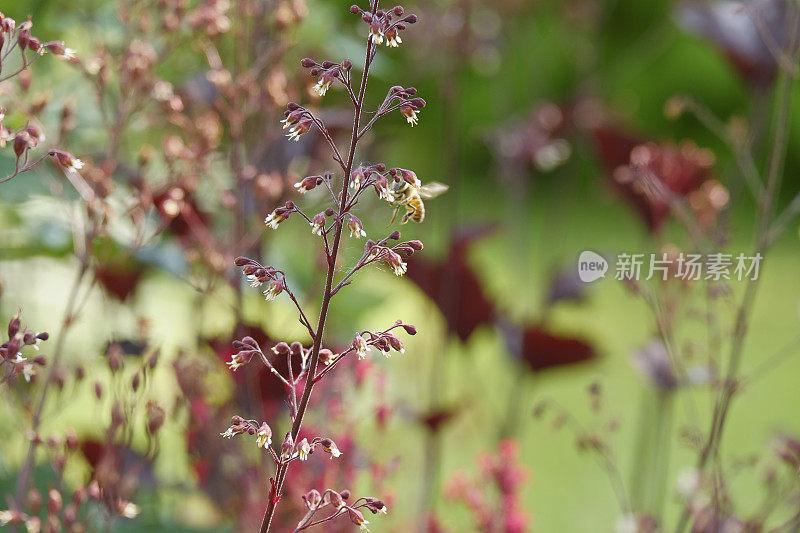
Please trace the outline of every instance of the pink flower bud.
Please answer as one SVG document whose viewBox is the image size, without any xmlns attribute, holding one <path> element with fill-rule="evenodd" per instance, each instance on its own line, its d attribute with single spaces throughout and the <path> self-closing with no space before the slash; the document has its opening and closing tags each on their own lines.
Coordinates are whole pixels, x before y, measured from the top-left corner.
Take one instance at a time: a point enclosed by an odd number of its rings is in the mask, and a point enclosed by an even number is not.
<svg viewBox="0 0 800 533">
<path fill-rule="evenodd" d="M 303 495 L 303 500 L 305 501 L 306 505 L 309 509 L 315 508 L 322 500 L 320 493 L 316 489 L 312 489 L 312 490 Z"/>
</svg>

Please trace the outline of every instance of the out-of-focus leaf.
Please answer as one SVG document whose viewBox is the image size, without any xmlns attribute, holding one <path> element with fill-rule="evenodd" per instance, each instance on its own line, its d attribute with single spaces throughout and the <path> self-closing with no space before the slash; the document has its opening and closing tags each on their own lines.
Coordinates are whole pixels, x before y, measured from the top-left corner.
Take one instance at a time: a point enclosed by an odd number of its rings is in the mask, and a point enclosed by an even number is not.
<svg viewBox="0 0 800 533">
<path fill-rule="evenodd" d="M 94 254 L 97 260 L 97 265 L 95 273 L 96 277 L 107 293 L 121 301 L 125 301 L 135 290 L 144 271 L 144 266 L 130 251 L 126 250 L 110 239 L 96 239 L 93 245 Z"/>
<path fill-rule="evenodd" d="M 719 1 L 713 2 L 686 2 L 677 6 L 674 13 L 677 22 L 684 30 L 701 36 L 713 42 L 726 57 L 740 76 L 747 81 L 754 84 L 767 84 L 773 80 L 778 70 L 778 65 L 773 53 L 783 49 L 786 33 L 787 6 L 784 0 L 757 0 L 748 2 Z M 773 51 L 765 42 L 765 38 L 772 41 Z"/>
<path fill-rule="evenodd" d="M 539 371 L 551 368 L 576 364 L 592 360 L 597 357 L 597 353 L 593 345 L 587 341 L 577 337 L 559 335 L 549 332 L 546 327 L 540 324 L 527 325 L 524 329 L 514 326 L 506 326 L 502 328 L 506 342 L 511 352 L 527 365 L 533 371 Z"/>
<path fill-rule="evenodd" d="M 586 284 L 581 281 L 575 268 L 574 266 L 557 271 L 554 275 L 550 282 L 545 302 L 548 307 L 560 301 L 582 301 L 585 296 L 585 292 Z"/>
<path fill-rule="evenodd" d="M 485 227 L 464 229 L 453 235 L 449 252 L 442 261 L 430 261 L 414 256 L 408 262 L 408 277 L 413 281 L 436 303 L 446 320 L 450 332 L 456 334 L 463 341 L 467 340 L 474 330 L 483 325 L 491 323 L 496 314 L 492 303 L 485 294 L 482 283 L 469 264 L 467 255 L 470 247 L 475 241 L 489 233 L 492 229 Z"/>
<path fill-rule="evenodd" d="M 667 219 L 670 213 L 670 207 L 665 200 L 649 192 L 638 178 L 639 174 L 646 172 L 649 178 L 655 179 L 667 190 L 678 196 L 685 196 L 698 189 L 712 177 L 711 169 L 714 163 L 714 154 L 708 150 L 702 149 L 690 142 L 685 142 L 678 145 L 663 143 L 643 142 L 616 126 L 604 125 L 593 130 L 593 139 L 601 160 L 607 171 L 608 180 L 637 211 L 651 231 L 657 231 Z"/>
</svg>

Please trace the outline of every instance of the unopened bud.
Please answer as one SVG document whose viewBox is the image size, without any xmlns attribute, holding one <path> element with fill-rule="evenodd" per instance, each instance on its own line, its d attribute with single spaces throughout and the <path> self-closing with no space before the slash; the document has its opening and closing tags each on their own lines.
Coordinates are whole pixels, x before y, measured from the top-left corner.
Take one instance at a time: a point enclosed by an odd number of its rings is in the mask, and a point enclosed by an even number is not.
<svg viewBox="0 0 800 533">
<path fill-rule="evenodd" d="M 402 326 L 406 333 L 413 336 L 417 334 L 417 329 L 414 325 L 408 324 L 403 324 Z"/>
<path fill-rule="evenodd" d="M 285 356 L 291 353 L 291 347 L 285 342 L 280 342 L 272 348 L 273 353 L 279 356 Z"/>
<path fill-rule="evenodd" d="M 320 493 L 315 489 L 313 489 L 307 493 L 302 497 L 309 509 L 315 508 L 320 503 L 322 499 Z"/>
</svg>

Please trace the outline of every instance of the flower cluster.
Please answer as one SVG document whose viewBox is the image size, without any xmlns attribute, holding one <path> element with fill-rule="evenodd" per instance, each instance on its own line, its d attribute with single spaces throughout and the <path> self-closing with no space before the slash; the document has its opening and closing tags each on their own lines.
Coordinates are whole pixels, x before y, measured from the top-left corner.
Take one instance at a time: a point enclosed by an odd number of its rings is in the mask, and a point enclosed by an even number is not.
<svg viewBox="0 0 800 533">
<path fill-rule="evenodd" d="M 476 480 L 470 480 L 465 473 L 459 473 L 451 479 L 446 490 L 448 498 L 462 502 L 471 512 L 476 530 L 489 532 L 522 533 L 529 530 L 530 517 L 522 510 L 520 492 L 527 473 L 519 464 L 519 447 L 517 441 L 505 440 L 500 443 L 496 452 L 483 454 L 479 457 L 480 477 Z M 486 492 L 494 488 L 500 497 L 496 499 Z M 500 501 L 500 509 L 493 501 Z"/>
<path fill-rule="evenodd" d="M 377 113 L 382 116 L 383 115 L 399 109 L 401 114 L 412 127 L 418 124 L 419 120 L 418 116 L 418 112 L 427 105 L 425 100 L 417 96 L 417 89 L 413 87 L 392 86 L 388 92 L 383 102 L 379 107 Z"/>
<path fill-rule="evenodd" d="M 409 257 L 417 251 L 421 250 L 423 246 L 421 241 L 415 240 L 400 243 L 390 248 L 385 246 L 383 242 L 374 243 L 368 242 L 366 249 L 364 265 L 377 261 L 382 261 L 392 268 L 396 276 L 401 276 L 405 274 L 407 270 L 407 264 L 402 258 Z"/>
<path fill-rule="evenodd" d="M 7 332 L 8 338 L 0 347 L 0 368 L 6 367 L 1 383 L 11 380 L 21 375 L 28 383 L 36 372 L 37 367 L 42 367 L 47 363 L 44 356 L 37 356 L 31 360 L 23 356 L 22 350 L 26 347 L 31 347 L 38 352 L 40 343 L 48 339 L 50 335 L 46 332 L 38 333 L 22 328 L 19 313 L 9 321 Z"/>
<path fill-rule="evenodd" d="M 369 354 L 369 347 L 374 347 L 380 351 L 380 353 L 387 357 L 391 357 L 391 349 L 400 353 L 405 353 L 404 343 L 389 330 L 379 332 L 365 331 L 355 336 L 349 351 L 354 351 L 359 359 L 365 359 Z M 394 327 L 402 327 L 408 335 L 414 335 L 418 332 L 415 326 L 397 321 Z"/>
<path fill-rule="evenodd" d="M 325 61 L 321 64 L 310 58 L 304 58 L 301 62 L 302 67 L 310 69 L 309 74 L 317 78 L 317 83 L 313 86 L 313 91 L 320 97 L 324 96 L 333 83 L 338 79 L 347 86 L 351 84 L 350 75 L 350 71 L 352 67 L 351 61 L 345 60 L 340 63 L 336 63 L 331 61 Z"/>
<path fill-rule="evenodd" d="M 238 257 L 235 261 L 236 266 L 241 267 L 246 278 L 252 287 L 259 287 L 266 284 L 267 286 L 263 293 L 267 301 L 272 301 L 287 288 L 284 273 L 270 266 L 263 266 L 255 260 L 243 257 Z M 285 216 L 282 213 L 275 217 Z M 285 217 L 288 218 L 288 211 Z"/>
<path fill-rule="evenodd" d="M 390 47 L 398 47 L 402 42 L 399 32 L 406 29 L 408 24 L 413 24 L 417 22 L 417 15 L 411 14 L 404 17 L 404 8 L 401 6 L 396 6 L 388 11 L 378 10 L 371 12 L 365 11 L 356 5 L 352 5 L 350 11 L 354 14 L 360 14 L 363 21 L 369 25 L 369 37 L 372 42 L 376 44 L 385 44 Z M 395 17 L 402 17 L 395 21 Z"/>
<path fill-rule="evenodd" d="M 0 511 L 0 525 L 24 525 L 27 531 L 89 531 L 90 509 L 97 510 L 99 506 L 110 520 L 118 517 L 133 519 L 139 514 L 139 507 L 131 501 L 137 486 L 139 474 L 156 452 L 156 438 L 165 421 L 165 410 L 153 400 L 143 401 L 159 357 L 157 351 L 139 360 L 139 367 L 133 373 L 127 387 L 122 387 L 111 394 L 110 416 L 97 417 L 110 420 L 107 426 L 96 426 L 106 432 L 104 438 L 80 437 L 71 429 L 45 436 L 35 424 L 24 432 L 32 450 L 38 450 L 44 455 L 50 457 L 55 478 L 43 495 L 36 486 L 28 487 L 30 471 L 24 468 L 20 476 L 22 497 L 15 499 L 10 509 Z M 74 460 L 84 464 L 87 460 L 92 467 L 91 479 L 72 488 L 71 496 L 67 491 L 63 473 L 72 469 Z M 23 338 L 25 345 L 32 346 L 47 338 L 46 334 L 36 335 L 20 328 L 19 317 L 14 317 L 9 326 L 10 342 L 3 345 L 4 350 L 10 348 L 13 340 Z M 106 350 L 110 372 L 122 378 L 125 355 L 120 345 L 112 342 Z M 130 453 L 134 432 L 143 421 L 136 413 L 135 406 L 145 404 L 143 415 L 147 447 L 134 455 Z M 65 388 L 66 375 L 55 373 L 49 376 L 52 390 L 61 391 Z M 99 382 L 89 383 L 98 401 L 108 396 Z M 84 380 L 85 372 L 80 366 L 75 373 L 75 386 Z M 114 380 L 122 386 L 124 381 Z"/>
<path fill-rule="evenodd" d="M 143 394 L 150 389 L 152 373 L 134 372 L 126 355 L 137 352 L 149 336 L 144 319 L 133 338 L 107 344 L 104 354 L 109 368 L 76 367 L 72 383 L 71 359 L 64 354 L 91 295 L 102 288 L 109 297 L 123 300 L 135 291 L 143 266 L 132 254 L 165 230 L 165 238 L 178 245 L 192 268 L 203 268 L 201 277 L 211 284 L 227 275 L 230 264 L 261 223 L 244 221 L 244 211 L 281 203 L 295 194 L 291 187 L 297 176 L 288 166 L 299 149 L 258 135 L 243 135 L 240 124 L 273 124 L 290 97 L 299 93 L 301 75 L 287 75 L 279 58 L 287 48 L 286 13 L 301 15 L 303 1 L 277 2 L 274 10 L 255 0 L 192 2 L 166 0 L 150 5 L 121 5 L 118 22 L 129 29 L 123 42 L 107 42 L 102 31 L 87 45 L 86 56 L 79 61 L 61 42 L 43 44 L 31 34 L 31 23 L 20 24 L 0 15 L 1 81 L 24 74 L 1 85 L 0 103 L 9 109 L 6 120 L 0 119 L 0 143 L 17 151 L 17 175 L 42 161 L 83 186 L 80 196 L 99 200 L 58 219 L 72 234 L 79 271 L 61 317 L 60 341 L 47 356 L 47 367 L 40 369 L 32 347 L 13 337 L 3 348 L 1 380 L 25 384 L 21 377 L 30 377 L 33 384 L 22 394 L 9 395 L 9 403 L 19 403 L 14 428 L 31 437 L 27 457 L 19 466 L 14 509 L 2 515 L 40 516 L 43 531 L 79 531 L 95 529 L 98 513 L 109 519 L 136 514 L 132 500 L 139 482 L 153 469 L 149 461 L 159 451 L 155 436 L 169 421 L 163 408 Z M 92 490 L 100 500 L 89 499 L 78 515 L 92 521 L 92 526 L 75 522 L 68 492 L 64 494 L 64 506 L 48 519 L 25 498 L 43 460 L 62 465 L 62 450 L 42 449 L 48 439 L 36 437 L 43 428 L 62 424 L 62 411 L 50 407 L 84 395 L 78 383 L 94 391 L 100 405 L 112 406 L 111 417 L 104 411 L 77 448 L 82 471 L 88 462 L 95 477 Z M 47 108 L 49 91 L 27 91 L 31 78 L 25 71 L 43 52 L 61 57 L 87 78 L 97 108 L 120 110 L 105 117 L 90 160 L 53 147 L 53 139 L 64 139 L 85 118 L 75 113 L 69 97 L 61 110 Z M 209 161 L 232 160 L 218 176 L 219 194 L 210 202 L 196 202 L 209 186 Z M 115 144 L 143 123 L 148 123 L 148 141 L 137 154 Z M 270 145 L 290 152 L 277 166 L 254 155 Z M 192 50 L 207 72 L 198 76 L 198 61 L 172 62 L 173 50 Z M 62 117 L 58 129 L 43 131 L 35 115 L 58 116 Z M 257 50 L 269 62 L 242 60 L 241 50 Z M 213 442 L 221 449 L 217 434 L 231 413 L 225 412 L 221 423 L 214 423 Z M 131 230 L 111 236 L 107 230 L 117 223 Z M 236 513 L 215 497 L 220 508 L 243 520 L 246 513 Z M 73 486 L 76 480 L 53 479 L 56 487 Z M 219 220 L 242 219 L 233 231 Z M 267 296 L 277 296 L 281 287 L 276 281 L 270 295 L 266 280 Z M 310 142 L 306 153 L 315 162 L 316 147 Z M 237 29 L 256 25 L 266 31 L 246 32 Z M 213 454 L 196 454 L 204 461 L 214 462 Z M 111 419 L 109 431 L 101 438 L 105 419 Z M 125 210 L 113 208 L 116 200 L 124 200 Z M 161 161 L 172 169 L 167 177 L 162 172 Z M 34 406 L 47 406 L 40 418 Z M 182 81 L 173 85 L 159 75 Z M 161 218 L 154 225 L 151 213 Z M 74 202 L 67 193 L 62 200 Z M 167 179 L 152 179 L 155 173 Z M 189 425 L 194 430 L 198 416 Z"/>
<path fill-rule="evenodd" d="M 283 129 L 288 129 L 287 138 L 290 140 L 299 141 L 299 138 L 309 132 L 312 126 L 315 122 L 312 114 L 305 108 L 293 102 L 290 102 L 284 115 L 285 117 L 281 122 Z"/>
<path fill-rule="evenodd" d="M 29 493 L 28 498 L 35 510 L 29 514 L 13 508 L 0 511 L 0 526 L 13 525 L 24 525 L 28 532 L 82 531 L 86 529 L 86 524 L 82 522 L 81 509 L 88 501 L 104 503 L 104 493 L 97 481 L 93 481 L 87 486 L 81 487 L 72 492 L 72 496 L 65 505 L 64 496 L 60 490 L 55 488 L 50 488 L 47 492 L 45 502 L 41 494 L 35 489 Z M 125 499 L 118 499 L 114 502 L 111 516 L 118 516 L 129 519 L 135 518 L 139 513 L 139 506 Z M 43 503 L 46 511 L 44 521 L 36 514 Z"/>
<path fill-rule="evenodd" d="M 360 509 L 368 510 L 373 514 L 386 514 L 388 509 L 384 502 L 376 498 L 368 497 L 359 498 L 351 503 L 347 503 L 352 499 L 350 490 L 336 491 L 332 489 L 328 489 L 321 493 L 317 489 L 313 489 L 302 496 L 308 511 L 304 517 L 298 524 L 295 531 L 303 531 L 314 525 L 322 524 L 341 516 L 347 515 L 351 522 L 366 531 L 369 521 L 367 521 Z M 313 519 L 318 512 L 326 509 L 331 512 L 323 518 Z"/>
<path fill-rule="evenodd" d="M 0 81 L 8 79 L 20 73 L 27 68 L 37 57 L 49 52 L 60 58 L 68 60 L 74 59 L 74 51 L 66 47 L 62 41 L 52 41 L 43 43 L 31 33 L 33 23 L 30 17 L 26 20 L 19 24 L 12 18 L 0 13 L 0 48 L 6 45 L 7 49 L 0 60 L 1 67 L 15 45 L 22 59 L 22 66 L 16 71 L 3 77 Z M 32 52 L 33 57 L 26 52 Z"/>
<path fill-rule="evenodd" d="M 402 41 L 398 33 L 417 20 L 415 15 L 404 16 L 404 9 L 398 6 L 386 11 L 379 9 L 377 0 L 372 0 L 368 11 L 353 5 L 351 12 L 360 14 L 370 29 L 364 66 L 358 86 L 354 85 L 353 66 L 351 60 L 334 61 L 305 58 L 300 63 L 317 80 L 312 90 L 321 98 L 337 83 L 344 88 L 353 104 L 354 116 L 349 149 L 345 157 L 321 117 L 297 102 L 288 102 L 281 124 L 289 139 L 296 141 L 315 127 L 330 147 L 331 156 L 341 169 L 341 182 L 333 171 L 310 175 L 294 183 L 294 189 L 301 194 L 323 187 L 330 196 L 331 205 L 311 217 L 291 201 L 273 210 L 263 221 L 269 228 L 276 229 L 294 214 L 303 218 L 322 241 L 327 267 L 321 306 L 316 326 L 312 325 L 301 303 L 287 286 L 284 272 L 245 257 L 238 257 L 235 262 L 253 286 L 269 285 L 265 293 L 268 300 L 285 291 L 297 309 L 300 322 L 307 330 L 312 342 L 308 348 L 299 342 L 279 342 L 266 354 L 251 335 L 236 341 L 229 365 L 233 371 L 258 358 L 285 389 L 291 425 L 278 451 L 270 447 L 272 431 L 266 423 L 235 417 L 223 436 L 255 435 L 257 446 L 268 449 L 276 467 L 261 528 L 262 533 L 269 532 L 290 464 L 296 460 L 304 461 L 318 448 L 336 458 L 342 453 L 329 438 L 300 438 L 300 430 L 314 386 L 352 353 L 359 359 L 365 359 L 372 346 L 387 357 L 394 351 L 404 353 L 405 345 L 393 332 L 400 327 L 413 336 L 417 328 L 399 321 L 384 331 L 361 331 L 347 348 L 338 352 L 323 346 L 324 330 L 331 302 L 341 289 L 351 284 L 355 273 L 373 263 L 387 264 L 398 277 L 407 272 L 405 259 L 424 247 L 420 241 L 401 241 L 399 230 L 377 240 L 370 239 L 362 221 L 354 212 L 362 193 L 372 188 L 379 197 L 399 208 L 419 199 L 421 181 L 413 171 L 398 167 L 389 169 L 383 163 L 367 165 L 356 163 L 357 145 L 379 118 L 398 109 L 412 126 L 418 123 L 418 111 L 426 105 L 415 89 L 396 86 L 390 88 L 382 104 L 374 111 L 365 111 L 365 94 L 370 67 L 381 42 L 396 48 Z M 348 505 L 349 493 L 327 490 L 322 495 L 313 490 L 306 495 L 308 512 L 295 529 L 300 531 L 346 514 L 354 524 L 365 528 L 368 523 L 359 509 L 366 508 L 374 513 L 385 512 L 386 506 L 379 500 L 364 497 Z M 353 238 L 367 238 L 362 256 L 340 278 L 337 264 L 345 230 Z M 334 511 L 323 519 L 312 519 L 324 507 Z M 419 215 L 414 219 L 421 221 L 424 214 L 419 201 Z"/>
<path fill-rule="evenodd" d="M 67 169 L 74 169 L 78 170 L 83 168 L 84 164 L 81 160 L 77 158 L 70 153 L 63 150 L 53 149 L 48 154 L 63 167 Z"/>
<path fill-rule="evenodd" d="M 33 22 L 30 18 L 19 24 L 12 18 L 0 13 L 0 82 L 6 81 L 20 74 L 29 68 L 32 63 L 47 52 L 66 60 L 74 60 L 74 51 L 68 48 L 60 41 L 43 42 L 32 34 Z M 52 151 L 39 158 L 33 160 L 29 157 L 30 151 L 36 148 L 45 141 L 44 131 L 37 125 L 28 123 L 24 126 L 15 130 L 8 127 L 3 124 L 7 110 L 3 106 L 0 110 L 0 148 L 11 142 L 16 158 L 16 167 L 13 173 L 0 179 L 0 183 L 11 180 L 18 175 L 31 169 L 37 165 L 48 155 L 52 156 L 61 163 L 61 154 L 69 154 L 59 151 Z M 7 73 L 5 68 L 9 62 L 12 51 L 16 51 L 20 57 L 19 66 Z M 75 163 L 67 165 L 62 162 L 62 166 L 79 168 L 83 165 L 78 160 L 69 155 L 69 160 Z"/>
<path fill-rule="evenodd" d="M 286 463 L 296 460 L 305 461 L 312 455 L 317 448 L 330 455 L 332 459 L 340 457 L 342 453 L 332 439 L 324 437 L 315 437 L 310 441 L 304 438 L 295 443 L 291 433 L 287 433 L 279 449 L 279 455 L 272 447 L 272 428 L 265 422 L 259 422 L 255 420 L 248 420 L 236 415 L 232 417 L 230 425 L 220 436 L 224 438 L 231 438 L 241 435 L 256 436 L 256 446 L 269 451 L 276 461 Z"/>
</svg>

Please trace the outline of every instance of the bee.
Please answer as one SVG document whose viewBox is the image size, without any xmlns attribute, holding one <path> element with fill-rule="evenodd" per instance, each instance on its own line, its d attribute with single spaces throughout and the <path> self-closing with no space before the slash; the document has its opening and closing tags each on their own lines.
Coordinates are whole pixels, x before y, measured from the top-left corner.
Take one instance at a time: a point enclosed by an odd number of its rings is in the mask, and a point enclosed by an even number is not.
<svg viewBox="0 0 800 533">
<path fill-rule="evenodd" d="M 406 212 L 401 219 L 401 224 L 406 224 L 409 220 L 413 220 L 417 222 L 422 222 L 425 217 L 425 207 L 422 199 L 431 199 L 442 194 L 448 190 L 448 186 L 437 182 L 432 182 L 425 185 L 416 186 L 404 180 L 400 180 L 394 184 L 390 191 L 391 192 L 392 204 L 396 207 L 390 225 L 395 220 L 400 208 L 405 207 Z"/>
</svg>

